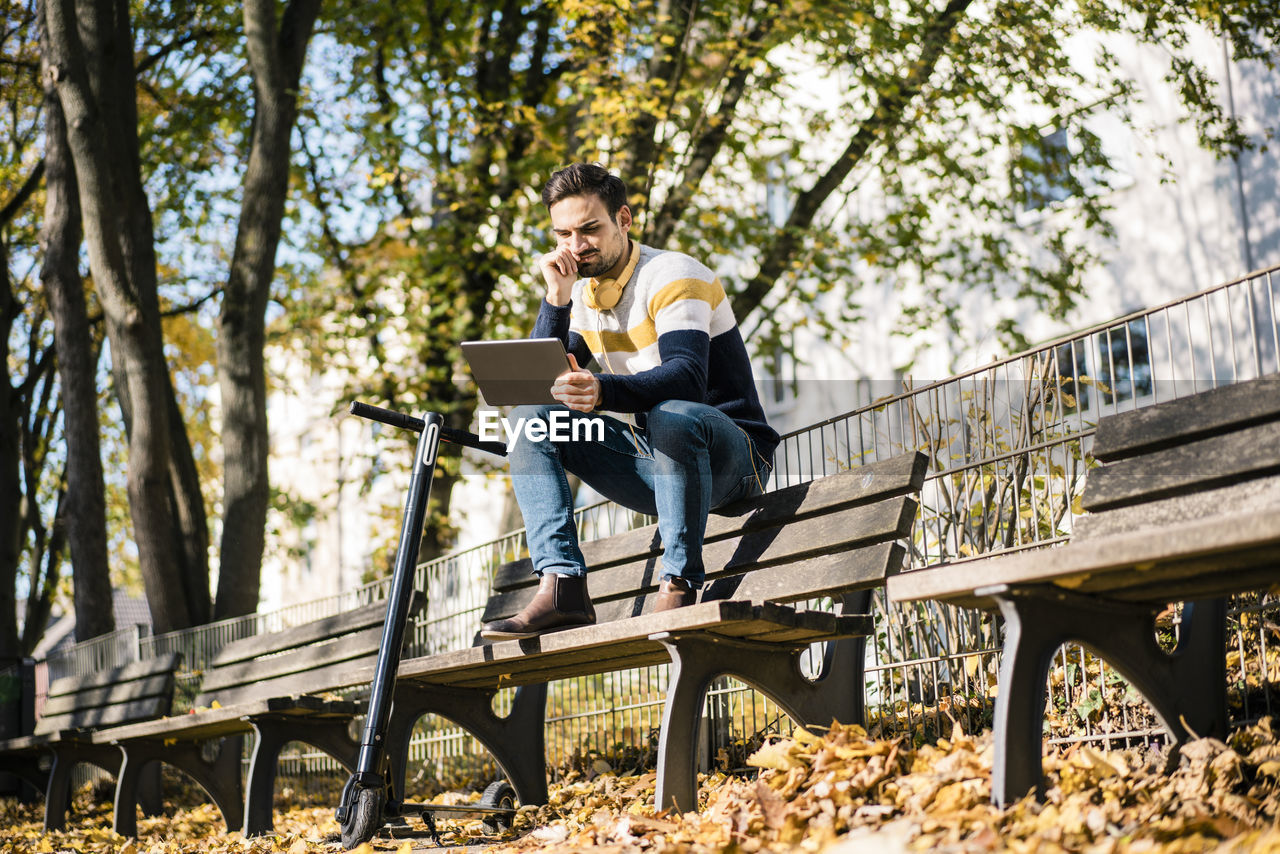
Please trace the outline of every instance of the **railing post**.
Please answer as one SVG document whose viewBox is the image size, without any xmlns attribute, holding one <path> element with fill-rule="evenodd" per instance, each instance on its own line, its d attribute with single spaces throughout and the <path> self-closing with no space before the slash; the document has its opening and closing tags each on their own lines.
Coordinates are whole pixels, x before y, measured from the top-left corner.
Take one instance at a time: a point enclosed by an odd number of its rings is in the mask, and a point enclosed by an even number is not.
<svg viewBox="0 0 1280 854">
<path fill-rule="evenodd" d="M 132 648 L 133 660 L 138 661 L 143 660 L 143 639 L 149 636 L 149 625 L 142 623 L 134 623 L 132 626 Z"/>
</svg>

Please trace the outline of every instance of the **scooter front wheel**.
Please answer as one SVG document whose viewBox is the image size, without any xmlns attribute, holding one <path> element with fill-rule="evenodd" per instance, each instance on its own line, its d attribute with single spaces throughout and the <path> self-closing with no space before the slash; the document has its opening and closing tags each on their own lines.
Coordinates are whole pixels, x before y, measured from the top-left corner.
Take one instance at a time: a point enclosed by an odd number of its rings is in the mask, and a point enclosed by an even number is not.
<svg viewBox="0 0 1280 854">
<path fill-rule="evenodd" d="M 481 806 L 508 809 L 514 809 L 516 805 L 515 790 L 506 779 L 500 779 L 488 785 L 479 802 Z M 482 819 L 484 826 L 491 832 L 499 832 L 510 827 L 512 822 L 510 815 L 498 814 L 491 814 Z"/>
<path fill-rule="evenodd" d="M 384 790 L 380 787 L 373 788 L 357 787 L 354 793 L 353 802 L 348 805 L 341 826 L 341 838 L 344 849 L 350 850 L 371 839 L 384 823 L 383 811 L 385 796 Z"/>
</svg>

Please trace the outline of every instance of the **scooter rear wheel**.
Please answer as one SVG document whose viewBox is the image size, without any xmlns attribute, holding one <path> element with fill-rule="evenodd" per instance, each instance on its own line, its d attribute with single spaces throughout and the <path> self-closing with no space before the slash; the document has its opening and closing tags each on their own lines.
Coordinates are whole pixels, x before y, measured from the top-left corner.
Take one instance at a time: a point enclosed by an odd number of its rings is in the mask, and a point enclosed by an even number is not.
<svg viewBox="0 0 1280 854">
<path fill-rule="evenodd" d="M 381 788 L 358 788 L 354 795 L 354 802 L 349 806 L 346 817 L 341 826 L 341 836 L 343 847 L 349 850 L 372 839 L 375 834 L 382 826 L 384 822 L 383 810 L 385 795 Z"/>
</svg>

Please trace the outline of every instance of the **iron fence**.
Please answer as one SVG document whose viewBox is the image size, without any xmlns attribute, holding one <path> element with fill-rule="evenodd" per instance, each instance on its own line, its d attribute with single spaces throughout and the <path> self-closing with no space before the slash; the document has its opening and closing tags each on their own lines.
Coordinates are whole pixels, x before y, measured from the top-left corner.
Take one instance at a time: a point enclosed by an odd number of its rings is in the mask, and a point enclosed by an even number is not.
<svg viewBox="0 0 1280 854">
<path fill-rule="evenodd" d="M 1098 418 L 1280 370 L 1276 267 L 1076 333 L 942 381 L 918 384 L 908 378 L 893 393 L 783 437 L 768 488 L 776 489 L 912 450 L 923 451 L 930 461 L 912 534 L 907 541 L 907 569 L 959 563 L 987 555 L 1053 546 L 1071 536 Z M 954 720 L 972 731 L 990 723 L 1002 629 L 992 615 L 926 602 L 892 605 L 877 591 L 872 600 L 876 631 L 867 644 L 867 726 L 883 732 L 908 732 L 920 739 L 948 732 Z M 659 722 L 667 668 L 659 666 L 552 683 L 548 697 L 549 763 L 561 769 L 596 762 L 643 762 Z M 408 655 L 422 655 L 471 645 L 496 566 L 528 553 L 523 531 L 419 566 L 417 583 L 429 596 L 408 637 Z M 1051 674 L 1047 735 L 1058 740 L 1147 739 L 1161 734 L 1148 709 L 1115 672 L 1077 646 L 1066 646 Z M 113 655 L 149 655 L 180 648 L 193 680 L 223 642 L 321 616 L 386 596 L 383 582 L 338 597 L 253 617 L 111 647 L 111 642 L 77 649 L 48 668 L 62 675 Z M 1274 607 L 1264 595 L 1234 601 L 1228 667 L 1233 717 L 1240 722 L 1270 713 L 1272 676 L 1278 652 L 1272 640 Z M 738 683 L 725 679 L 709 695 L 704 757 L 732 767 L 760 733 L 790 726 L 774 702 Z M 411 750 L 415 779 L 428 790 L 442 781 L 496 773 L 480 745 L 448 721 L 428 717 L 421 722 Z M 586 540 L 633 528 L 652 520 L 603 501 L 577 511 L 580 535 Z M 494 699 L 500 714 L 509 702 L 509 691 Z M 1177 614 L 1168 615 L 1169 630 L 1176 633 Z"/>
</svg>

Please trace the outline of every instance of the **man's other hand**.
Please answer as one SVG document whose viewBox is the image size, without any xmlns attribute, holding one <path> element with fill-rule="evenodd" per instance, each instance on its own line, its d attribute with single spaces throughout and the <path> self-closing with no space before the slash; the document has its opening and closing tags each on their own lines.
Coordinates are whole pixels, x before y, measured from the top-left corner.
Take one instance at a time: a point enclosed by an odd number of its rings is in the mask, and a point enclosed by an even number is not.
<svg viewBox="0 0 1280 854">
<path fill-rule="evenodd" d="M 578 277 L 578 259 L 570 250 L 568 245 L 562 245 L 554 250 L 541 256 L 537 264 L 547 285 L 546 299 L 551 305 L 562 306 L 569 304 L 573 284 Z"/>
<path fill-rule="evenodd" d="M 588 413 L 593 411 L 600 402 L 600 382 L 594 374 L 579 367 L 573 354 L 569 354 L 570 370 L 560 375 L 550 389 L 552 396 L 570 409 Z"/>
</svg>

